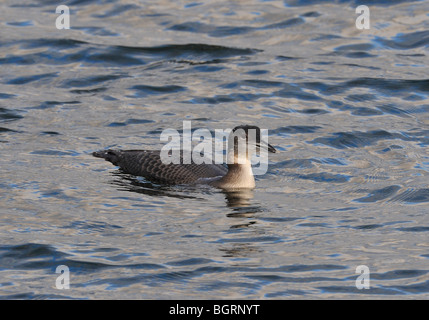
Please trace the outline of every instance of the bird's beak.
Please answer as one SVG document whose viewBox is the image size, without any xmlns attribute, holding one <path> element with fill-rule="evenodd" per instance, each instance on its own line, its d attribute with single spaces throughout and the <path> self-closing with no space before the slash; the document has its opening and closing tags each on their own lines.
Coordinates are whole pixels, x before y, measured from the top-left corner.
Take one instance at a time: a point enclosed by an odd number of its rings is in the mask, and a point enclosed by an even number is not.
<svg viewBox="0 0 429 320">
<path fill-rule="evenodd" d="M 268 151 L 272 153 L 276 153 L 277 151 L 273 146 L 267 143 L 268 147 Z"/>
<path fill-rule="evenodd" d="M 277 151 L 273 146 L 268 143 L 264 141 L 259 142 L 261 143 L 257 143 L 257 147 L 260 148 L 262 147 L 260 146 L 266 147 L 268 151 L 268 152 L 272 153 L 276 153 Z"/>
</svg>

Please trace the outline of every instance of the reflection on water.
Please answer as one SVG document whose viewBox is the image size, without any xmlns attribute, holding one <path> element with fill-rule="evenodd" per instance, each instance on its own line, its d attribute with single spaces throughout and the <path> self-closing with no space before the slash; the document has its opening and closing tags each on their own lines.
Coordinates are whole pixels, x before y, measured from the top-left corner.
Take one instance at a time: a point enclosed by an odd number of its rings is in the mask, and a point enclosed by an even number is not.
<svg viewBox="0 0 429 320">
<path fill-rule="evenodd" d="M 141 177 L 137 177 L 119 172 L 114 172 L 115 179 L 111 183 L 116 187 L 118 191 L 124 191 L 133 192 L 155 197 L 165 196 L 168 197 L 176 197 L 180 199 L 199 199 L 198 194 L 201 194 L 201 188 L 210 193 L 224 193 L 227 207 L 232 207 L 234 214 L 237 212 L 243 213 L 244 212 L 253 213 L 258 211 L 258 209 L 252 206 L 252 201 L 254 194 L 254 190 L 250 189 L 225 190 L 221 191 L 206 185 L 184 185 L 172 186 L 160 185 L 147 181 Z M 196 196 L 191 196 L 190 194 L 194 194 Z"/>
<path fill-rule="evenodd" d="M 284 0 L 262 1 L 148 1 L 130 4 L 121 0 L 103 1 L 70 1 L 71 30 L 56 30 L 55 1 L 19 1 L 1 6 L 0 79 L 0 297 L 5 298 L 92 298 L 151 299 L 238 298 L 242 299 L 323 298 L 419 298 L 428 296 L 427 208 L 429 201 L 428 175 L 429 171 L 429 81 L 427 73 L 428 21 L 428 1 L 372 1 L 370 30 L 355 29 L 357 1 Z M 282 152 L 271 155 L 268 172 L 258 178 L 254 191 L 225 192 L 205 186 L 162 186 L 123 173 L 90 156 L 93 151 L 110 148 L 125 149 L 160 149 L 160 133 L 167 128 L 180 129 L 184 120 L 191 121 L 194 128 L 222 129 L 250 123 L 269 130 L 269 141 Z M 71 272 L 71 290 L 55 289 L 56 266 L 66 264 Z M 367 265 L 371 273 L 371 289 L 363 291 L 355 287 L 357 265 Z"/>
<path fill-rule="evenodd" d="M 171 186 L 158 185 L 151 182 L 146 181 L 142 178 L 118 172 L 113 174 L 116 178 L 113 182 L 112 180 L 112 185 L 116 186 L 118 191 L 125 191 L 138 193 L 150 196 L 158 197 L 162 196 L 171 197 L 176 197 L 180 199 L 194 199 L 198 198 L 186 194 L 185 192 L 181 192 L 177 187 Z M 190 190 L 192 193 L 192 185 Z"/>
<path fill-rule="evenodd" d="M 250 206 L 252 202 L 251 201 L 253 198 L 253 193 L 254 191 L 250 189 L 244 189 L 240 190 L 224 191 L 225 197 L 227 204 L 228 207 L 230 207 L 234 208 L 234 211 L 237 207 L 240 208 L 244 207 L 246 208 Z M 250 207 L 249 210 L 253 210 Z"/>
</svg>

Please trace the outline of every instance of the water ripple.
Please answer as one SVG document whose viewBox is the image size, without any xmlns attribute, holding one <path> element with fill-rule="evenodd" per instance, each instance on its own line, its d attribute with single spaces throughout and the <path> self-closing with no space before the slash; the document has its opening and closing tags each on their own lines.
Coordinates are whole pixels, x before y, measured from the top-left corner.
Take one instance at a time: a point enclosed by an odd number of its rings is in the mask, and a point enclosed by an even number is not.
<svg viewBox="0 0 429 320">
<path fill-rule="evenodd" d="M 201 23 L 202 22 L 186 22 L 173 25 L 166 30 L 185 32 L 200 33 L 204 33 L 212 37 L 226 37 L 239 35 L 243 35 L 247 33 L 259 30 L 280 29 L 288 28 L 290 27 L 300 25 L 306 21 L 300 17 L 296 17 L 279 22 L 266 25 L 261 27 L 241 26 L 219 26 Z"/>
<path fill-rule="evenodd" d="M 400 33 L 398 34 L 390 40 L 383 38 L 377 37 L 374 41 L 385 47 L 394 49 L 405 50 L 417 48 L 422 47 L 427 47 L 429 44 L 429 31 L 416 31 L 418 32 L 406 33 Z"/>
<path fill-rule="evenodd" d="M 22 52 L 18 55 L 11 54 L 6 57 L 0 59 L 0 64 L 9 64 L 28 65 L 42 62 L 48 64 L 69 64 L 79 62 L 86 64 L 101 63 L 114 66 L 123 66 L 144 65 L 151 61 L 159 61 L 159 59 L 174 60 L 182 60 L 191 57 L 194 62 L 210 61 L 215 62 L 223 58 L 227 58 L 236 56 L 251 55 L 261 51 L 255 49 L 227 47 L 223 46 L 202 44 L 195 43 L 180 45 L 175 44 L 150 47 L 137 47 L 117 45 L 118 46 L 109 46 L 94 44 L 88 42 L 70 39 L 45 39 L 26 40 L 17 41 L 23 51 L 43 48 L 47 51 L 26 54 Z M 14 81 L 24 83 L 34 80 L 30 76 Z M 47 74 L 43 76 L 48 76 L 51 74 Z M 10 44 L 3 44 L 6 46 Z"/>
<path fill-rule="evenodd" d="M 352 148 L 359 148 L 376 144 L 380 141 L 397 139 L 405 141 L 415 141 L 424 143 L 428 143 L 426 137 L 420 137 L 420 134 L 407 134 L 393 133 L 383 130 L 372 130 L 374 131 L 362 132 L 357 131 L 355 132 L 341 132 L 335 133 L 331 136 L 327 137 L 320 137 L 313 140 L 309 143 L 320 144 L 328 146 L 339 149 Z"/>
<path fill-rule="evenodd" d="M 2 205 L 0 223 L 0 283 L 2 299 L 161 299 L 222 297 L 236 299 L 315 298 L 422 297 L 428 294 L 427 206 L 429 202 L 427 179 L 429 171 L 429 79 L 426 71 L 429 36 L 425 1 L 381 0 L 371 1 L 371 30 L 355 30 L 357 0 L 339 0 L 329 3 L 321 0 L 176 2 L 152 1 L 149 6 L 120 0 L 98 1 L 70 0 L 71 30 L 55 30 L 54 20 L 47 24 L 21 16 L 28 11 L 35 17 L 55 17 L 56 0 L 37 1 L 5 4 L 1 11 L 3 34 L 0 44 L 1 85 L 0 94 L 0 197 Z M 192 128 L 208 128 L 211 132 L 247 123 L 269 129 L 269 141 L 279 152 L 270 155 L 267 174 L 257 177 L 256 188 L 251 194 L 221 192 L 210 188 L 157 185 L 135 177 L 91 156 L 92 151 L 110 148 L 139 149 L 160 149 L 160 135 L 165 128 L 182 129 L 182 120 L 192 120 Z M 63 264 L 71 269 L 71 290 L 55 290 L 56 266 Z M 371 289 L 357 290 L 355 267 L 364 264 L 371 269 Z"/>
</svg>

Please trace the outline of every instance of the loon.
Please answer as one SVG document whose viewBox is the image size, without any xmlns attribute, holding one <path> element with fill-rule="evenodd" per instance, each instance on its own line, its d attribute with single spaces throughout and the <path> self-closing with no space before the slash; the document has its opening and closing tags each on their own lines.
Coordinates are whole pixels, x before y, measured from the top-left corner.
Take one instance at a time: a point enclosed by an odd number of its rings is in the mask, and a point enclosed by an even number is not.
<svg viewBox="0 0 429 320">
<path fill-rule="evenodd" d="M 206 184 L 218 188 L 226 190 L 243 189 L 252 189 L 256 186 L 250 160 L 253 152 L 247 147 L 245 155 L 240 155 L 239 148 L 239 141 L 246 142 L 246 146 L 249 146 L 249 130 L 253 129 L 256 133 L 256 140 L 254 145 L 259 149 L 264 143 L 270 153 L 276 153 L 276 149 L 271 145 L 261 140 L 260 135 L 260 128 L 252 125 L 241 125 L 234 128 L 228 138 L 229 140 L 233 139 L 233 143 L 227 143 L 230 147 L 228 151 L 228 157 L 232 161 L 228 161 L 227 168 L 222 164 L 206 163 L 199 164 L 193 163 L 189 164 L 175 163 L 166 164 L 161 161 L 161 151 L 149 150 L 114 150 L 110 149 L 93 152 L 93 157 L 103 158 L 107 161 L 120 168 L 123 172 L 137 176 L 141 176 L 151 181 L 163 184 L 173 185 L 184 184 Z"/>
</svg>

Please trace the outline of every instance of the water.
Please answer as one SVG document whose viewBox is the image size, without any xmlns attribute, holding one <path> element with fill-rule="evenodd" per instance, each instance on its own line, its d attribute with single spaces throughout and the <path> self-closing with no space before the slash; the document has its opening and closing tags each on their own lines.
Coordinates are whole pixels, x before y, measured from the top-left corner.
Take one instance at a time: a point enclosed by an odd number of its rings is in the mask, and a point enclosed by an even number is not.
<svg viewBox="0 0 429 320">
<path fill-rule="evenodd" d="M 427 299 L 429 295 L 429 186 L 429 80 L 428 76 L 429 6 L 428 1 L 371 1 L 370 30 L 359 30 L 355 27 L 357 1 L 135 1 L 65 1 L 70 9 L 71 30 L 55 29 L 57 1 L 21 1 L 4 1 L 0 12 L 0 156 L 0 298 L 73 299 L 208 299 L 407 298 Z M 226 194 L 214 189 L 159 186 L 119 172 L 112 164 L 92 157 L 91 152 L 105 148 L 160 149 L 160 132 L 167 128 L 181 129 L 184 120 L 192 121 L 193 128 L 224 129 L 240 124 L 256 124 L 269 130 L 269 140 L 280 152 L 271 155 L 268 173 L 257 177 L 257 188 L 248 194 Z M 70 269 L 70 290 L 57 290 L 55 269 L 62 264 Z M 355 285 L 358 265 L 370 268 L 370 289 L 358 290 Z"/>
</svg>

